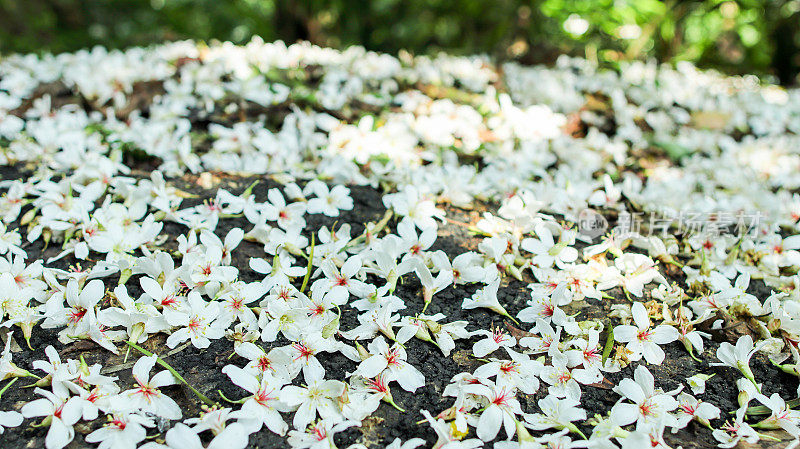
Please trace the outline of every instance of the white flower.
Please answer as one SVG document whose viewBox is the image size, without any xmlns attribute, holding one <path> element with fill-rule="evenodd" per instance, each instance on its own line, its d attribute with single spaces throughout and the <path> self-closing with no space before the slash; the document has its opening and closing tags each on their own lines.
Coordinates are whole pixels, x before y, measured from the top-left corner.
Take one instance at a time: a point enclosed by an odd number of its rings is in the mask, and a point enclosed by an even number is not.
<svg viewBox="0 0 800 449">
<path fill-rule="evenodd" d="M 491 310 L 514 321 L 510 316 L 506 310 L 500 303 L 498 299 L 498 292 L 501 280 L 502 279 L 498 276 L 482 289 L 477 292 L 470 298 L 464 298 L 462 305 L 462 309 L 486 308 Z"/>
<path fill-rule="evenodd" d="M 182 423 L 178 423 L 168 431 L 165 436 L 165 446 L 154 442 L 147 443 L 140 448 L 142 449 L 205 449 L 198 434 L 188 426 Z M 225 449 L 223 448 L 213 448 L 216 449 Z"/>
<path fill-rule="evenodd" d="M 42 416 L 49 421 L 49 429 L 45 441 L 46 449 L 61 449 L 72 441 L 75 433 L 73 427 L 80 419 L 82 413 L 79 398 L 70 398 L 67 389 L 63 385 L 55 384 L 53 392 L 37 388 L 33 392 L 45 397 L 26 403 L 21 410 L 22 416 L 29 418 Z"/>
<path fill-rule="evenodd" d="M 277 222 L 278 226 L 284 229 L 303 228 L 307 225 L 303 217 L 306 212 L 306 204 L 302 202 L 298 202 L 287 204 L 283 195 L 277 187 L 269 190 L 267 194 L 269 201 L 263 204 L 263 215 L 264 219 Z"/>
<path fill-rule="evenodd" d="M 496 437 L 501 427 L 504 427 L 508 439 L 512 438 L 516 432 L 516 415 L 522 414 L 521 406 L 515 396 L 514 390 L 509 388 L 483 385 L 478 384 L 473 386 L 469 389 L 470 393 L 483 396 L 487 401 L 487 405 L 479 417 L 476 432 L 479 438 L 484 441 L 491 441 Z"/>
<path fill-rule="evenodd" d="M 554 343 L 558 344 L 563 327 L 561 326 L 557 326 L 557 330 L 554 330 L 551 324 L 540 318 L 536 318 L 536 325 L 532 332 L 541 336 L 528 336 L 522 337 L 519 341 L 520 346 L 531 349 L 533 353 L 549 352 Z"/>
<path fill-rule="evenodd" d="M 433 227 L 423 228 L 421 234 L 417 234 L 413 220 L 406 216 L 396 227 L 397 234 L 401 239 L 401 245 L 407 251 L 403 258 L 416 257 L 422 257 L 424 253 L 435 241 L 437 237 L 436 228 Z"/>
<path fill-rule="evenodd" d="M 279 435 L 285 435 L 289 427 L 278 412 L 290 410 L 287 406 L 279 400 L 280 391 L 286 380 L 275 377 L 267 373 L 263 374 L 260 379 L 244 370 L 233 365 L 227 365 L 222 370 L 231 380 L 235 384 L 253 394 L 244 403 L 241 409 L 230 414 L 246 426 L 248 433 L 259 432 L 264 425 L 271 431 Z"/>
<path fill-rule="evenodd" d="M 228 266 L 231 262 L 231 253 L 242 241 L 244 233 L 240 228 L 233 228 L 225 236 L 224 242 L 217 237 L 214 233 L 207 230 L 203 230 L 200 235 L 200 240 L 206 248 L 219 248 L 221 255 L 221 263 Z"/>
<path fill-rule="evenodd" d="M 252 329 L 257 327 L 257 318 L 255 314 L 251 309 L 250 304 L 264 296 L 268 290 L 264 284 L 260 282 L 244 283 L 246 282 L 237 281 L 229 285 L 227 289 L 219 294 L 219 298 L 222 303 L 219 319 L 219 326 L 215 322 L 215 327 L 226 329 L 237 320 L 246 324 L 248 328 Z"/>
<path fill-rule="evenodd" d="M 748 334 L 742 336 L 738 339 L 735 347 L 727 342 L 723 342 L 718 348 L 716 354 L 721 363 L 711 363 L 710 366 L 728 366 L 738 370 L 749 380 L 754 384 L 760 393 L 760 387 L 757 385 L 752 372 L 749 366 L 749 362 L 752 356 L 764 346 L 765 342 L 754 345 L 752 337 Z"/>
<path fill-rule="evenodd" d="M 506 387 L 516 389 L 525 394 L 533 394 L 539 389 L 539 381 L 538 377 L 543 369 L 542 363 L 537 360 L 531 360 L 528 355 L 517 353 L 506 346 L 506 350 L 511 358 L 511 360 L 503 360 L 493 359 L 477 368 L 474 373 L 475 377 L 480 378 L 488 378 L 496 376 L 496 384 L 500 387 Z"/>
<path fill-rule="evenodd" d="M 421 412 L 429 424 L 433 429 L 437 436 L 437 440 L 432 449 L 474 449 L 483 447 L 483 442 L 479 439 L 462 439 L 462 434 L 454 435 L 456 429 L 452 426 L 448 425 L 442 418 L 434 419 L 427 410 L 422 409 Z"/>
<path fill-rule="evenodd" d="M 389 375 L 388 379 L 397 381 L 404 390 L 413 392 L 418 388 L 424 386 L 425 382 L 424 376 L 412 365 L 406 361 L 407 355 L 405 349 L 397 343 L 390 348 L 382 336 L 379 336 L 368 345 L 370 356 L 360 364 L 355 373 L 367 378 L 373 378 L 386 371 Z"/>
<path fill-rule="evenodd" d="M 300 367 L 305 378 L 310 379 L 320 379 L 324 377 L 325 370 L 317 358 L 317 354 L 321 352 L 329 352 L 334 350 L 334 345 L 328 340 L 324 338 L 319 331 L 314 331 L 302 336 L 300 340 L 289 346 L 288 352 L 295 365 Z"/>
<path fill-rule="evenodd" d="M 306 189 L 310 189 L 316 196 L 308 201 L 307 209 L 309 214 L 315 214 L 320 213 L 332 217 L 338 216 L 340 210 L 353 210 L 353 201 L 350 195 L 349 189 L 342 185 L 338 185 L 329 190 L 326 184 L 316 180 L 309 183 Z"/>
<path fill-rule="evenodd" d="M 121 326 L 125 328 L 125 332 L 130 342 L 138 344 L 147 340 L 149 334 L 167 330 L 169 327 L 163 317 L 153 305 L 137 304 L 130 298 L 124 285 L 118 285 L 114 290 L 115 299 L 124 307 L 109 307 L 98 312 L 98 322 L 111 327 Z"/>
<path fill-rule="evenodd" d="M 521 310 L 516 316 L 523 322 L 535 322 L 540 319 L 546 322 L 551 322 L 556 325 L 563 326 L 567 321 L 567 315 L 559 306 L 565 306 L 571 303 L 573 299 L 572 294 L 567 288 L 567 284 L 562 282 L 548 295 L 541 295 L 533 291 L 531 293 L 532 299 L 527 302 L 528 307 Z"/>
<path fill-rule="evenodd" d="M 635 253 L 626 253 L 615 259 L 615 265 L 614 269 L 604 273 L 603 277 L 596 287 L 602 291 L 617 285 L 622 285 L 624 289 L 637 297 L 642 297 L 644 286 L 650 282 L 657 281 L 663 284 L 667 284 L 666 280 L 656 267 L 654 261 L 650 258 L 644 255 Z"/>
<path fill-rule="evenodd" d="M 744 422 L 744 416 L 747 408 L 741 408 L 737 410 L 735 421 L 731 424 L 725 424 L 722 428 L 713 430 L 711 435 L 720 443 L 717 447 L 728 449 L 735 447 L 743 440 L 747 443 L 752 445 L 758 442 L 760 438 L 759 434 L 748 424 Z"/>
<path fill-rule="evenodd" d="M 318 415 L 324 420 L 332 419 L 335 421 L 340 419 L 340 413 L 335 402 L 344 392 L 345 384 L 335 380 L 324 380 L 320 378 L 312 379 L 306 378 L 307 387 L 300 387 L 292 385 L 285 386 L 280 393 L 280 401 L 296 409 L 293 420 L 293 424 L 296 429 L 305 429 Z"/>
<path fill-rule="evenodd" d="M 467 321 L 457 321 L 449 323 L 440 324 L 439 321 L 446 317 L 444 314 L 439 313 L 431 316 L 422 314 L 416 317 L 405 316 L 398 325 L 400 328 L 396 335 L 396 342 L 404 344 L 409 340 L 414 337 L 433 343 L 438 346 L 444 355 L 448 356 L 455 347 L 454 339 L 460 339 L 469 338 L 471 334 L 466 329 Z"/>
<path fill-rule="evenodd" d="M 560 268 L 564 268 L 570 263 L 574 262 L 578 256 L 577 250 L 568 245 L 572 244 L 569 240 L 556 242 L 550 229 L 546 224 L 540 224 L 535 227 L 535 232 L 539 239 L 529 238 L 524 239 L 520 244 L 521 248 L 534 254 L 533 263 L 540 267 L 545 268 L 550 267 L 554 264 Z"/>
<path fill-rule="evenodd" d="M 476 283 L 486 278 L 485 269 L 480 265 L 481 259 L 480 255 L 474 252 L 466 252 L 455 257 L 452 261 L 450 268 L 453 274 L 453 283 L 457 284 Z M 448 268 L 444 263 L 441 267 L 443 270 Z"/>
<path fill-rule="evenodd" d="M 8 230 L 5 223 L 0 223 L 0 255 L 8 253 L 24 257 L 28 257 L 25 251 L 21 249 L 20 244 L 22 243 L 20 234 L 15 230 Z"/>
<path fill-rule="evenodd" d="M 659 345 L 669 343 L 678 339 L 679 333 L 675 328 L 667 325 L 659 325 L 653 328 L 643 303 L 635 302 L 631 308 L 632 315 L 635 325 L 621 325 L 614 328 L 614 339 L 620 342 L 627 343 L 626 348 L 630 352 L 629 359 L 633 361 L 639 360 L 643 356 L 648 363 L 659 365 L 665 358 L 664 352 Z"/>
<path fill-rule="evenodd" d="M 118 448 L 127 449 L 135 449 L 140 442 L 146 438 L 146 431 L 145 427 L 151 427 L 154 425 L 152 421 L 135 414 L 118 414 L 113 416 L 107 424 L 86 436 L 87 443 L 99 443 L 98 449 L 114 449 Z"/>
<path fill-rule="evenodd" d="M 383 196 L 383 202 L 386 207 L 394 210 L 398 215 L 411 218 L 420 229 L 433 228 L 437 227 L 435 219 L 444 220 L 444 211 L 437 208 L 434 202 L 423 195 L 418 188 L 412 185 L 405 185 L 402 190 L 396 193 Z"/>
<path fill-rule="evenodd" d="M 369 294 L 370 290 L 366 283 L 355 278 L 362 269 L 362 259 L 358 256 L 350 256 L 345 262 L 339 270 L 330 258 L 322 262 L 321 269 L 325 277 L 326 285 L 327 289 L 338 287 L 342 287 L 348 290 L 352 294 L 358 297 L 363 297 Z"/>
<path fill-rule="evenodd" d="M 157 307 L 175 310 L 182 304 L 178 295 L 176 283 L 165 281 L 163 286 L 153 279 L 146 277 L 140 277 L 140 283 L 141 287 L 145 294 L 151 298 L 155 302 L 155 306 Z"/>
<path fill-rule="evenodd" d="M 644 366 L 639 365 L 634 372 L 634 379 L 625 378 L 612 390 L 632 403 L 624 402 L 620 399 L 613 407 L 611 411 L 611 417 L 614 422 L 621 426 L 627 425 L 636 422 L 645 422 L 658 419 L 668 412 L 678 407 L 678 402 L 671 396 L 655 389 L 653 376 Z"/>
<path fill-rule="evenodd" d="M 779 428 L 784 430 L 796 439 L 800 438 L 800 411 L 792 410 L 785 402 L 778 393 L 773 393 L 770 397 L 760 394 L 756 396 L 756 399 L 767 407 L 770 411 L 770 416 L 758 423 L 753 427 L 765 429 L 775 429 Z"/>
<path fill-rule="evenodd" d="M 408 440 L 404 442 L 399 438 L 395 438 L 385 449 L 414 449 L 426 443 L 424 439 L 418 438 L 413 438 Z"/>
<path fill-rule="evenodd" d="M 6 335 L 6 342 L 0 360 L 0 380 L 3 380 L 14 377 L 26 377 L 32 375 L 28 371 L 18 367 L 12 360 L 12 353 L 11 349 L 12 337 L 12 333 L 10 330 Z M 60 366 L 60 360 L 56 351 L 51 345 L 45 349 L 45 353 L 50 357 L 56 357 Z M 36 369 L 49 366 L 44 362 L 38 360 L 33 362 L 33 367 Z M 61 373 L 63 376 L 60 380 L 74 377 L 64 369 Z M 56 366 L 53 370 L 47 374 L 55 372 Z"/>
<path fill-rule="evenodd" d="M 236 354 L 249 360 L 244 369 L 254 375 L 261 375 L 265 373 L 288 380 L 291 377 L 288 370 L 291 360 L 282 348 L 273 348 L 267 353 L 259 346 L 251 342 L 243 342 L 235 348 Z"/>
<path fill-rule="evenodd" d="M 80 289 L 77 280 L 70 280 L 64 293 L 63 299 L 56 295 L 52 296 L 47 303 L 46 319 L 42 325 L 46 329 L 65 325 L 69 328 L 61 332 L 65 335 L 77 335 L 85 333 L 97 323 L 95 312 L 96 305 L 104 296 L 105 288 L 103 282 L 99 280 L 93 280 Z M 67 306 L 64 306 L 63 300 L 66 300 Z"/>
<path fill-rule="evenodd" d="M 571 350 L 567 350 L 566 353 L 570 361 L 570 366 L 578 366 L 582 365 L 584 370 L 599 371 L 601 367 L 602 354 L 602 350 L 599 345 L 600 331 L 593 329 L 588 331 L 588 339 L 572 339 L 569 344 L 579 349 Z"/>
<path fill-rule="evenodd" d="M 279 254 L 273 258 L 272 264 L 261 258 L 251 258 L 249 261 L 249 266 L 253 271 L 267 275 L 262 281 L 266 289 L 270 289 L 277 285 L 286 285 L 290 283 L 290 278 L 295 278 L 305 275 L 306 271 L 306 267 L 293 266 L 289 256 L 285 254 Z"/>
<path fill-rule="evenodd" d="M 695 420 L 706 426 L 710 426 L 709 421 L 713 419 L 718 419 L 720 415 L 720 410 L 712 404 L 700 401 L 686 393 L 680 393 L 677 398 L 679 406 L 676 421 L 672 426 L 674 434 L 680 429 L 686 427 L 690 421 Z"/>
<path fill-rule="evenodd" d="M 187 308 L 165 315 L 169 324 L 181 328 L 169 335 L 166 345 L 172 348 L 189 339 L 196 348 L 207 348 L 210 344 L 210 339 L 218 339 L 223 337 L 225 329 L 216 321 L 220 314 L 219 302 L 205 302 L 197 291 L 191 291 L 187 298 Z"/>
<path fill-rule="evenodd" d="M 200 433 L 208 429 L 212 434 L 213 438 L 206 448 L 217 449 L 243 449 L 248 446 L 249 441 L 250 429 L 240 422 L 236 422 L 228 424 L 227 421 L 235 417 L 235 413 L 229 408 L 221 408 L 213 407 L 207 410 L 198 418 L 194 418 L 185 420 L 185 424 L 193 424 L 193 432 Z"/>
<path fill-rule="evenodd" d="M 558 430 L 565 429 L 578 433 L 577 428 L 572 422 L 586 419 L 586 411 L 579 407 L 581 402 L 568 398 L 560 399 L 550 394 L 537 402 L 542 413 L 538 414 L 525 415 L 525 420 L 533 430 L 545 430 L 550 428 L 554 428 Z"/>
<path fill-rule="evenodd" d="M 134 365 L 132 371 L 136 386 L 121 393 L 112 399 L 112 404 L 116 410 L 141 410 L 166 419 L 174 420 L 181 419 L 182 415 L 181 409 L 174 400 L 161 392 L 158 388 L 176 384 L 176 380 L 170 372 L 166 370 L 161 371 L 151 378 L 150 372 L 157 361 L 157 355 L 141 357 Z"/>
<path fill-rule="evenodd" d="M 385 305 L 379 308 L 370 310 L 359 315 L 358 314 L 359 326 L 349 331 L 342 332 L 341 335 L 346 338 L 352 340 L 371 338 L 375 337 L 379 331 L 391 339 L 397 339 L 393 329 L 400 316 L 392 313 L 394 307 L 389 303 L 385 301 Z"/>
<path fill-rule="evenodd" d="M 301 449 L 332 449 L 336 447 L 333 441 L 334 435 L 339 432 L 348 428 L 360 425 L 355 421 L 338 421 L 323 419 L 301 431 L 292 430 L 289 434 L 288 441 L 292 448 Z"/>
<path fill-rule="evenodd" d="M 540 377 L 543 381 L 549 384 L 548 391 L 551 395 L 561 398 L 565 397 L 576 401 L 580 401 L 581 393 L 580 384 L 589 384 L 597 381 L 596 374 L 583 370 L 570 370 L 568 367 L 568 357 L 564 354 L 558 351 L 555 346 L 550 349 L 550 354 L 552 358 L 552 364 L 542 368 Z"/>
<path fill-rule="evenodd" d="M 497 350 L 501 347 L 510 348 L 516 346 L 516 339 L 509 334 L 498 328 L 496 328 L 492 331 L 482 330 L 477 330 L 472 333 L 473 336 L 478 335 L 483 335 L 487 337 L 478 341 L 473 345 L 473 354 L 477 357 L 481 358 Z"/>
</svg>

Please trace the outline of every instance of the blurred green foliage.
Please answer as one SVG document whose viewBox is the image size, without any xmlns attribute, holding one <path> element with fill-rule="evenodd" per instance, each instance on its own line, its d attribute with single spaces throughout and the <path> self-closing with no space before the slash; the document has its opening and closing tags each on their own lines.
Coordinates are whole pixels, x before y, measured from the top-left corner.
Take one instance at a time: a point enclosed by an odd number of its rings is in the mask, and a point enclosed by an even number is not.
<svg viewBox="0 0 800 449">
<path fill-rule="evenodd" d="M 403 48 L 419 54 L 445 50 L 455 54 L 484 53 L 503 59 L 517 59 L 527 63 L 548 62 L 563 53 L 586 56 L 604 64 L 615 64 L 622 60 L 654 58 L 668 62 L 686 60 L 731 73 L 751 73 L 776 76 L 785 84 L 796 82 L 800 59 L 800 0 L 530 0 L 307 0 L 303 1 L 271 0 L 0 0 L 0 52 L 72 51 L 89 46 L 125 47 L 176 39 L 229 40 L 240 44 L 259 34 L 266 41 L 281 39 L 289 43 L 303 38 L 321 45 L 340 47 L 357 44 L 373 50 L 395 53 Z"/>
</svg>

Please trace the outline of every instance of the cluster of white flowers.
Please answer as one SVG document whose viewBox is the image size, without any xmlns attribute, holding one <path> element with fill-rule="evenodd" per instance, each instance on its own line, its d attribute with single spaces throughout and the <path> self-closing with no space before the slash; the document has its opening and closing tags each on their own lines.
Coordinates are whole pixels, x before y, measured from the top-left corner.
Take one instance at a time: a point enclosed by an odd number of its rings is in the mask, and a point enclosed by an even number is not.
<svg viewBox="0 0 800 449">
<path fill-rule="evenodd" d="M 94 50 L 54 56 L 9 56 L 0 61 L 0 162 L 6 167 L 0 187 L 0 325 L 8 330 L 0 363 L 4 394 L 18 377 L 38 377 L 34 398 L 15 410 L 0 411 L 0 431 L 41 416 L 48 449 L 60 449 L 73 441 L 79 421 L 95 423 L 85 442 L 104 448 L 244 448 L 256 432 L 274 432 L 294 448 L 331 449 L 337 433 L 361 424 L 382 406 L 420 415 L 436 437 L 433 448 L 668 447 L 665 436 L 693 425 L 725 447 L 769 437 L 755 429 L 783 429 L 792 448 L 800 442 L 800 417 L 777 392 L 769 396 L 750 367 L 752 355 L 761 350 L 786 374 L 800 375 L 800 176 L 800 92 L 694 69 L 635 63 L 605 72 L 582 60 L 561 57 L 555 67 L 493 66 L 487 58 L 388 56 L 354 47 L 344 51 L 255 40 L 245 46 L 178 43 L 119 51 Z M 155 341 L 176 352 L 190 345 L 203 350 L 219 339 L 234 351 L 222 372 L 241 392 L 240 398 L 209 399 L 164 360 L 140 346 Z M 131 379 L 111 377 L 105 366 L 62 357 L 49 345 L 28 370 L 13 363 L 14 331 L 26 341 L 50 328 L 62 346 L 90 340 L 107 352 L 137 354 Z M 453 404 L 445 410 L 404 410 L 391 391 L 433 389 L 408 350 L 419 348 L 447 359 L 459 347 L 476 366 L 435 391 Z M 649 228 L 609 233 L 595 243 L 575 225 L 590 206 L 614 221 L 645 213 L 663 220 L 699 213 L 713 226 L 693 232 L 651 222 Z M 733 369 L 704 367 L 670 392 L 646 367 L 671 363 L 666 349 Z M 738 409 L 730 411 L 700 399 L 714 372 L 736 380 Z M 386 212 L 373 223 L 346 222 L 343 214 L 373 214 L 352 190 L 356 185 L 380 191 Z M 454 254 L 436 248 L 446 222 L 467 227 L 472 250 Z M 181 383 L 206 404 L 200 416 L 189 416 L 164 387 Z M 606 376 L 629 373 L 611 388 L 618 401 L 606 411 L 584 400 L 588 388 L 609 388 Z M 449 289 L 459 292 L 464 321 L 427 310 Z M 257 181 L 245 188 L 190 193 L 185 180 L 204 186 L 226 176 Z M 478 221 L 466 225 L 447 217 L 449 208 L 472 208 L 493 203 Z M 736 213 L 760 214 L 756 232 L 731 234 Z M 524 307 L 508 299 L 510 278 L 528 283 Z M 322 363 L 331 357 L 348 361 L 355 369 L 337 378 Z M 420 286 L 417 302 L 402 298 L 397 289 L 404 282 Z M 425 439 L 385 441 L 390 449 L 414 449 Z M 580 318 L 587 304 L 607 310 L 601 318 Z M 488 315 L 506 324 L 483 328 L 473 319 Z M 239 265 L 244 244 L 259 254 Z M 519 399 L 540 393 L 535 406 Z M 731 342 L 711 343 L 713 332 Z M 46 259 L 42 248 L 59 249 Z M 255 194 L 259 181 L 271 186 Z M 763 296 L 750 283 L 766 286 Z"/>
</svg>

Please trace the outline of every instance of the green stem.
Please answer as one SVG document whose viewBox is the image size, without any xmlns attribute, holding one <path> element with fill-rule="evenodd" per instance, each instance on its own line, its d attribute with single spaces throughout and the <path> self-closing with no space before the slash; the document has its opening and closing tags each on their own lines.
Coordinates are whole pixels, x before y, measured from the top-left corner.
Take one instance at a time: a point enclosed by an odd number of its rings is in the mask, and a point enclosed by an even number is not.
<svg viewBox="0 0 800 449">
<path fill-rule="evenodd" d="M 156 356 L 158 364 L 165 368 L 180 382 L 186 385 L 201 401 L 212 407 L 215 403 L 193 387 L 172 367 L 158 356 Z M 153 356 L 153 353 L 127 340 L 125 343 L 147 356 Z"/>
<path fill-rule="evenodd" d="M 696 420 L 694 421 L 699 423 L 713 432 L 715 430 L 717 430 L 706 420 L 702 420 L 694 419 Z"/>
<path fill-rule="evenodd" d="M 424 304 L 423 308 L 421 312 L 421 314 L 424 314 L 427 308 L 432 301 L 425 301 Z"/>
<path fill-rule="evenodd" d="M 757 435 L 762 439 L 779 442 L 777 441 L 782 441 L 781 439 L 776 437 L 759 433 L 756 432 Z"/>
<path fill-rule="evenodd" d="M 387 210 L 384 215 L 378 223 L 373 227 L 372 231 L 373 235 L 378 233 L 386 226 L 393 215 L 393 210 Z M 340 251 L 343 251 L 365 240 L 367 235 L 367 230 L 365 229 L 364 233 L 354 238 L 347 243 Z"/>
<path fill-rule="evenodd" d="M 252 193 L 253 188 L 258 184 L 260 180 L 256 180 L 248 186 L 243 192 L 240 196 L 245 198 L 250 196 Z"/>
<path fill-rule="evenodd" d="M 518 326 L 521 324 L 507 312 L 504 313 L 501 313 L 501 316 L 503 316 L 511 320 Z M 424 310 L 423 311 L 424 313 Z"/>
<path fill-rule="evenodd" d="M 569 431 L 578 434 L 583 440 L 587 440 L 587 438 L 583 432 L 574 424 L 573 423 L 569 423 L 569 424 L 565 426 Z"/>
<path fill-rule="evenodd" d="M 755 415 L 770 414 L 771 410 L 767 407 L 762 405 L 760 406 L 756 406 L 748 407 L 746 413 L 748 415 Z M 800 406 L 800 398 L 792 399 L 793 400 L 786 401 L 786 405 L 791 408 L 794 408 Z M 732 414 L 736 414 L 736 410 L 729 413 Z"/>
<path fill-rule="evenodd" d="M 684 266 L 684 265 L 678 262 L 673 259 L 671 259 L 668 263 L 680 268 L 683 268 Z"/>
<path fill-rule="evenodd" d="M 304 277 L 300 290 L 302 294 L 305 290 L 313 268 L 313 260 L 315 245 L 315 235 L 313 232 L 311 235 L 311 247 L 309 257 L 308 256 L 307 272 Z"/>
<path fill-rule="evenodd" d="M 10 386 L 14 384 L 19 378 L 15 377 L 11 379 L 9 383 L 8 383 L 1 389 L 0 390 L 0 399 L 2 396 Z"/>
<path fill-rule="evenodd" d="M 247 401 L 250 397 L 246 397 L 239 400 L 232 400 L 226 397 L 222 391 L 218 389 L 218 393 L 222 399 L 230 403 L 235 404 L 242 404 Z"/>
<path fill-rule="evenodd" d="M 396 409 L 402 413 L 405 413 L 405 409 L 402 408 L 395 403 L 392 396 L 390 395 L 385 395 L 382 399 Z"/>
</svg>

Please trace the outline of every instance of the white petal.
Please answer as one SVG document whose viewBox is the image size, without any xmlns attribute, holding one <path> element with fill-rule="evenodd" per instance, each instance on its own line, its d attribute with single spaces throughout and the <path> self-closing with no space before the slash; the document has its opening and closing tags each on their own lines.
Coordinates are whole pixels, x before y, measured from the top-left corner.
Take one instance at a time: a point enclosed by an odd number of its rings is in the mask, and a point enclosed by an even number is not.
<svg viewBox="0 0 800 449">
<path fill-rule="evenodd" d="M 486 410 L 480 416 L 477 428 L 477 436 L 484 441 L 491 441 L 497 436 L 503 420 L 503 411 L 497 406 L 492 404 L 488 406 Z"/>
<path fill-rule="evenodd" d="M 386 357 L 382 354 L 378 354 L 370 357 L 362 362 L 358 367 L 357 372 L 364 377 L 369 378 L 373 378 L 382 372 L 388 365 Z"/>
</svg>

